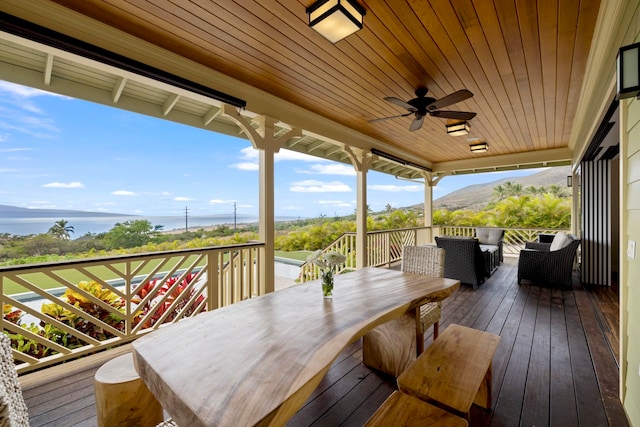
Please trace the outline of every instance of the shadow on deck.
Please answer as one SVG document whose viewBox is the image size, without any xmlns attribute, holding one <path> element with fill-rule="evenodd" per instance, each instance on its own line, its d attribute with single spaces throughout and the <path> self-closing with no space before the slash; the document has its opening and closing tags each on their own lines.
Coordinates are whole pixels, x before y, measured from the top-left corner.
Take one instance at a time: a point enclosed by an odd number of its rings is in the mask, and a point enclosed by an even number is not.
<svg viewBox="0 0 640 427">
<path fill-rule="evenodd" d="M 500 335 L 501 340 L 493 362 L 493 411 L 472 410 L 472 426 L 556 425 L 561 426 L 628 426 L 618 395 L 617 333 L 617 295 L 609 289 L 586 290 L 575 279 L 572 291 L 516 283 L 517 258 L 507 258 L 494 275 L 476 290 L 464 285 L 443 303 L 441 331 L 453 322 Z M 287 426 L 360 426 L 395 389 L 395 379 L 370 370 L 361 363 L 362 351 L 360 339 L 343 351 L 308 401 L 289 422 Z M 49 369 L 50 374 L 34 373 L 20 378 L 29 410 L 32 426 L 96 426 L 93 375 L 100 364 L 86 362 Z M 425 347 L 433 340 L 430 335 L 425 338 Z"/>
</svg>

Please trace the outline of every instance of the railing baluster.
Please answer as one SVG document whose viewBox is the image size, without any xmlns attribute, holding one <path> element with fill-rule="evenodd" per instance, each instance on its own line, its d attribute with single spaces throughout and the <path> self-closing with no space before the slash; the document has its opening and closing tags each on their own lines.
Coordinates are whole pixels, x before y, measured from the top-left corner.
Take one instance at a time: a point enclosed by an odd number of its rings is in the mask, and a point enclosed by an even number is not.
<svg viewBox="0 0 640 427">
<path fill-rule="evenodd" d="M 14 351 L 18 373 L 26 372 L 133 340 L 138 336 L 161 326 L 163 322 L 171 322 L 247 298 L 264 293 L 265 286 L 260 279 L 260 268 L 264 254 L 264 243 L 247 244 L 89 259 L 51 263 L 0 267 L 0 287 L 2 303 L 7 304 L 5 314 L 0 322 L 4 331 L 13 337 Z M 51 317 L 24 300 L 27 296 L 41 299 L 49 307 L 47 311 L 58 317 Z M 20 312 L 26 317 L 22 324 L 16 318 Z M 65 347 L 70 341 L 75 343 L 73 349 Z M 79 285 L 79 281 L 87 281 L 83 289 Z M 92 312 L 87 312 L 84 303 Z"/>
</svg>

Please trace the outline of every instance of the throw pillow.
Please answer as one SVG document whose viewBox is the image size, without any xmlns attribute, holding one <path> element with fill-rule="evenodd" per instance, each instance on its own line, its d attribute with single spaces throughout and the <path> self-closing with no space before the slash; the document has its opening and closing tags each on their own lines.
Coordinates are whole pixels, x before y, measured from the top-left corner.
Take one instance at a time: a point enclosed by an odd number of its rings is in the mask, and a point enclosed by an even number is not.
<svg viewBox="0 0 640 427">
<path fill-rule="evenodd" d="M 570 244 L 572 239 L 564 232 L 560 232 L 555 235 L 550 247 L 550 251 L 555 251 L 563 248 Z"/>
</svg>

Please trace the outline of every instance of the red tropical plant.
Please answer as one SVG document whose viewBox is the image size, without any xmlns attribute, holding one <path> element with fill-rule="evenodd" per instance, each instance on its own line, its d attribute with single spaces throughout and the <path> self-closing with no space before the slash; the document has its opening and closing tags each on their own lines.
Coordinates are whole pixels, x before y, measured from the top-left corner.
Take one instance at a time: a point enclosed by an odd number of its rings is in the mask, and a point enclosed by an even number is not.
<svg viewBox="0 0 640 427">
<path fill-rule="evenodd" d="M 189 301 L 193 296 L 195 291 L 190 285 L 197 275 L 189 273 L 176 287 L 178 277 L 171 277 L 156 291 L 159 279 L 154 279 L 138 287 L 137 296 L 141 302 L 145 297 L 151 293 L 156 292 L 155 296 L 149 299 L 146 304 L 142 307 L 142 313 L 138 318 L 144 318 L 150 311 L 152 314 L 144 323 L 143 328 L 148 328 L 154 326 L 170 309 L 170 313 L 165 318 L 163 323 L 173 322 L 177 317 L 185 308 Z M 186 310 L 185 315 L 190 316 L 194 314 L 198 306 L 204 299 L 204 295 L 199 295 L 196 299 Z M 163 296 L 170 294 L 165 298 Z"/>
</svg>

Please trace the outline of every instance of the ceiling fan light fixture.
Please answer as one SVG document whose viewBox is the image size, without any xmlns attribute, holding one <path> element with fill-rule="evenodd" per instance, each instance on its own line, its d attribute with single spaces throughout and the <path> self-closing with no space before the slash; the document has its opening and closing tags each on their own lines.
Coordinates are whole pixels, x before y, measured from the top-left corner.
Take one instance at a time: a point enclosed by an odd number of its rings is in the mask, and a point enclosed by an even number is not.
<svg viewBox="0 0 640 427">
<path fill-rule="evenodd" d="M 487 152 L 488 150 L 488 143 L 484 142 L 480 143 L 470 144 L 470 151 L 473 153 L 480 153 Z"/>
<path fill-rule="evenodd" d="M 450 136 L 459 136 L 466 135 L 469 133 L 470 125 L 468 122 L 464 121 L 464 122 L 453 124 L 447 124 L 446 126 L 447 134 Z"/>
<path fill-rule="evenodd" d="M 328 39 L 331 43 L 335 43 L 363 28 L 363 18 L 367 11 L 354 0 L 319 0 L 305 10 L 309 16 L 309 26 Z"/>
</svg>

